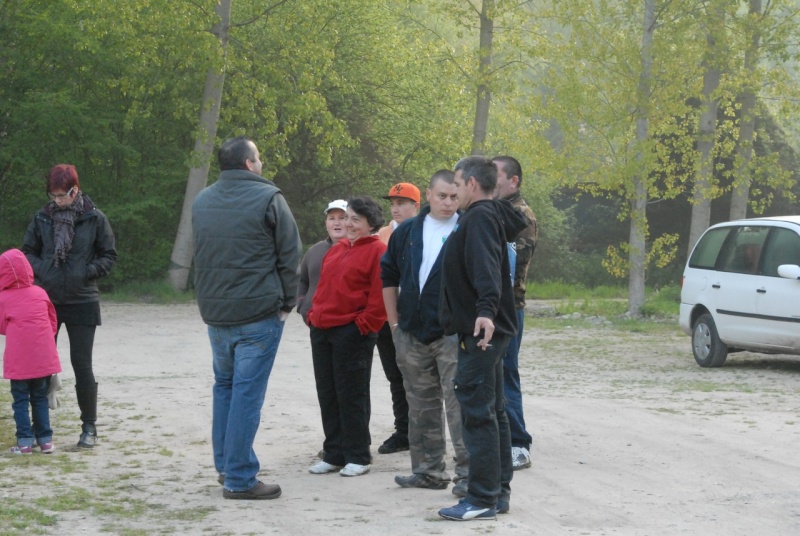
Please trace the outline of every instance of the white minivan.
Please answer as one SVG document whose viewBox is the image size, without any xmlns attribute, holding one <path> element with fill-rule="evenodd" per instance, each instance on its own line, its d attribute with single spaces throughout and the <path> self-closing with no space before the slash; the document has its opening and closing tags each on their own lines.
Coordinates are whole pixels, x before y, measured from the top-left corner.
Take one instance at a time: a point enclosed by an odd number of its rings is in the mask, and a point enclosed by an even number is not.
<svg viewBox="0 0 800 536">
<path fill-rule="evenodd" d="M 690 335 L 695 359 L 701 367 L 721 367 L 730 352 L 743 351 L 800 355 L 800 215 L 746 219 L 717 224 L 706 230 L 693 249 L 683 273 L 679 322 L 683 331 Z"/>
</svg>

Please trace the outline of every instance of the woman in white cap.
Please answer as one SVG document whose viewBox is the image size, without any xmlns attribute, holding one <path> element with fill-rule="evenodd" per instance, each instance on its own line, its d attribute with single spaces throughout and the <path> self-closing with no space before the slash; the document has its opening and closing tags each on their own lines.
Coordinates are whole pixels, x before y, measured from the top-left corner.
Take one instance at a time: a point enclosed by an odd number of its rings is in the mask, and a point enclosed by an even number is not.
<svg viewBox="0 0 800 536">
<path fill-rule="evenodd" d="M 347 201 L 338 199 L 330 202 L 324 211 L 325 217 L 325 224 L 328 237 L 312 246 L 305 254 L 298 270 L 300 277 L 298 287 L 296 309 L 307 325 L 307 314 L 310 309 L 317 286 L 323 259 L 331 246 L 346 236 L 347 210 Z"/>
</svg>

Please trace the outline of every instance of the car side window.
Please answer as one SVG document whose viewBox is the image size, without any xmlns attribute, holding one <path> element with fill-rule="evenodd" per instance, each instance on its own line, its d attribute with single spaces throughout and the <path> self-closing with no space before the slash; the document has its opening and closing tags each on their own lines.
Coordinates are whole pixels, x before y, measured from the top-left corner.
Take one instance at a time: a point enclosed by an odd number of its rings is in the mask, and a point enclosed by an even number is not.
<svg viewBox="0 0 800 536">
<path fill-rule="evenodd" d="M 759 264 L 764 243 L 770 231 L 770 227 L 742 226 L 734 229 L 719 260 L 718 269 L 722 271 L 753 274 L 759 273 Z"/>
<path fill-rule="evenodd" d="M 729 226 L 708 231 L 701 238 L 694 250 L 690 259 L 689 266 L 695 268 L 714 269 L 718 255 L 731 229 Z"/>
<path fill-rule="evenodd" d="M 791 230 L 782 228 L 774 228 L 764 251 L 763 271 L 764 275 L 778 277 L 778 266 L 786 264 L 800 265 L 800 235 Z"/>
</svg>

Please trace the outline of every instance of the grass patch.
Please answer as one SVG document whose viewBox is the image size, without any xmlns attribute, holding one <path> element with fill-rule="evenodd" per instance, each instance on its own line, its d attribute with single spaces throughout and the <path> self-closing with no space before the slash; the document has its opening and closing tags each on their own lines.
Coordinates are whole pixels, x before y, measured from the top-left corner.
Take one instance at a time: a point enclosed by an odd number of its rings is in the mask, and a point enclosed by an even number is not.
<svg viewBox="0 0 800 536">
<path fill-rule="evenodd" d="M 657 290 L 654 290 L 646 293 L 645 303 L 642 308 L 642 314 L 646 317 L 676 317 L 679 313 L 681 288 L 677 285 L 670 285 Z"/>
<path fill-rule="evenodd" d="M 561 283 L 529 283 L 526 295 L 529 299 L 550 301 L 550 305 L 558 317 L 568 317 L 542 327 L 558 330 L 558 323 L 567 321 L 574 327 L 591 329 L 607 327 L 609 323 L 616 329 L 638 333 L 667 333 L 677 330 L 677 319 L 680 301 L 680 288 L 676 285 L 647 290 L 644 304 L 641 310 L 642 316 L 637 318 L 628 316 L 627 288 L 603 286 L 591 289 L 576 285 L 568 285 Z"/>
<path fill-rule="evenodd" d="M 39 530 L 45 527 L 51 527 L 57 525 L 57 518 L 53 515 L 49 515 L 31 508 L 28 501 L 22 501 L 8 498 L 4 498 L 0 506 L 0 534 L 26 534 L 36 532 L 48 532 L 50 531 Z"/>
<path fill-rule="evenodd" d="M 189 303 L 195 299 L 194 291 L 187 291 L 183 292 L 175 290 L 167 280 L 158 280 L 156 281 L 131 282 L 117 285 L 109 292 L 103 293 L 103 300 L 118 303 L 174 304 Z"/>
<path fill-rule="evenodd" d="M 562 300 L 567 299 L 578 300 L 587 298 L 618 299 L 627 299 L 627 287 L 618 286 L 599 286 L 591 289 L 584 286 L 557 282 L 536 283 L 528 281 L 526 291 L 526 298 L 530 299 L 545 300 Z"/>
<path fill-rule="evenodd" d="M 180 521 L 191 521 L 198 522 L 203 520 L 210 514 L 218 509 L 214 507 L 197 507 L 193 508 L 189 508 L 177 510 L 172 510 L 164 513 L 164 515 L 172 519 Z"/>
<path fill-rule="evenodd" d="M 743 393 L 753 393 L 753 386 L 742 384 L 727 384 L 715 382 L 696 380 L 698 381 L 687 381 L 679 384 L 674 387 L 673 392 L 702 392 L 733 391 Z"/>
</svg>

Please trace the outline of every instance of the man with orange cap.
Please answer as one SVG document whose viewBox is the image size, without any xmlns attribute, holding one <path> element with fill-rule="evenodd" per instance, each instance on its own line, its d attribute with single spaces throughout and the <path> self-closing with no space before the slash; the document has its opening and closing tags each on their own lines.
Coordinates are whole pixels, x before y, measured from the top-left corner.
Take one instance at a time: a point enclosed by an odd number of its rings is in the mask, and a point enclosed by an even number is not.
<svg viewBox="0 0 800 536">
<path fill-rule="evenodd" d="M 387 454 L 409 450 L 408 433 L 408 405 L 401 372 L 397 365 L 396 352 L 394 345 L 390 326 L 387 322 L 379 332 L 377 343 L 379 354 L 386 378 L 389 382 L 392 399 L 395 431 L 378 449 L 379 454 Z M 410 183 L 398 183 L 390 188 L 388 194 L 384 199 L 389 199 L 391 204 L 392 221 L 378 231 L 379 238 L 386 244 L 395 228 L 404 221 L 417 215 L 420 207 L 420 190 L 414 185 Z"/>
</svg>

